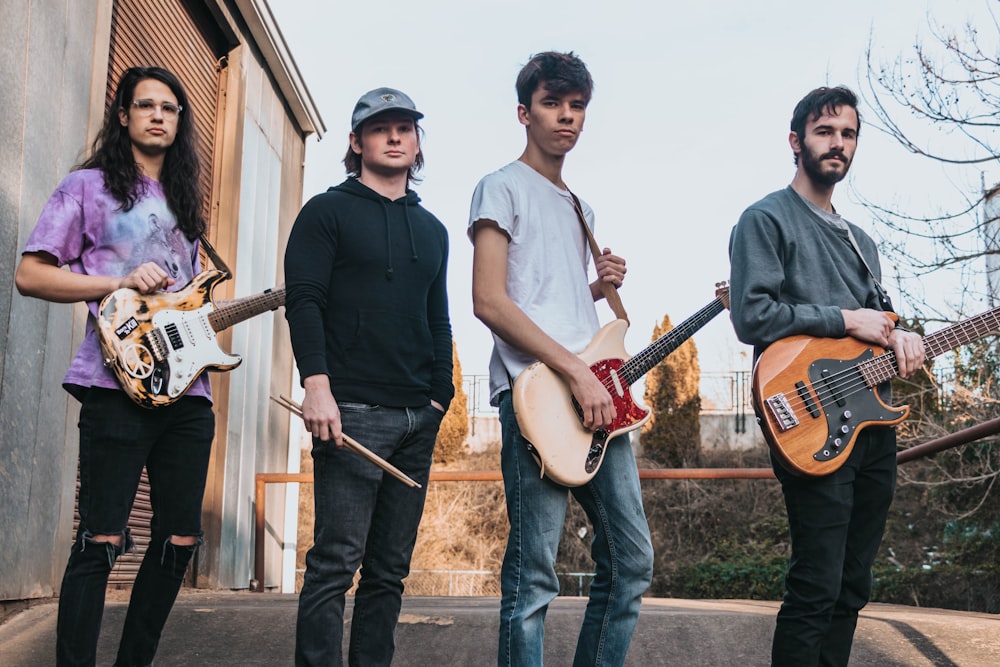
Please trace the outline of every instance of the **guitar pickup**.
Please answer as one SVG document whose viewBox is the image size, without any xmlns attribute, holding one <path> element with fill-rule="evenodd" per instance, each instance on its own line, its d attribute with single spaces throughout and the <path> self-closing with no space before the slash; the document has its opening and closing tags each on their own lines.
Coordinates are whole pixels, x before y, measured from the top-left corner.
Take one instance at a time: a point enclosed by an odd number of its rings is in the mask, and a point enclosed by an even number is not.
<svg viewBox="0 0 1000 667">
<path fill-rule="evenodd" d="M 823 369 L 821 372 L 821 378 L 828 388 L 831 394 L 838 406 L 842 407 L 846 405 L 846 402 L 840 389 L 840 385 L 834 383 L 834 377 L 828 369 Z M 840 384 L 844 384 L 842 380 Z"/>
<path fill-rule="evenodd" d="M 800 381 L 795 384 L 800 397 L 803 401 L 808 411 L 813 418 L 818 418 L 820 415 L 820 411 L 816 405 L 813 398 L 804 382 Z"/>
<path fill-rule="evenodd" d="M 184 343 L 178 327 L 176 323 L 171 322 L 171 323 L 166 324 L 165 328 L 168 339 L 173 350 L 176 350 L 184 346 Z"/>
<path fill-rule="evenodd" d="M 795 415 L 788 400 L 784 394 L 779 393 L 765 400 L 765 404 L 776 421 L 777 428 L 783 432 L 788 430 L 798 425 L 799 421 Z"/>
</svg>

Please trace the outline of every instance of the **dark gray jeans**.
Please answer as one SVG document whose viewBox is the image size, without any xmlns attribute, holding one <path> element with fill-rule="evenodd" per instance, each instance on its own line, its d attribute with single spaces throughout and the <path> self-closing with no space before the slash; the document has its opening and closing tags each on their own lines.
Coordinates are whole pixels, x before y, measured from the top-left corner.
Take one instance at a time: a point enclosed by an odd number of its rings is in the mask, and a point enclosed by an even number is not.
<svg viewBox="0 0 1000 667">
<path fill-rule="evenodd" d="M 403 588 L 422 515 L 434 445 L 443 414 L 431 405 L 420 408 L 391 408 L 340 401 L 343 431 L 422 485 L 419 489 L 411 488 L 357 454 L 326 441 L 313 441 L 315 517 L 314 545 L 307 554 L 304 581 L 299 600 L 295 660 L 297 667 L 343 665 L 342 648 L 345 598 L 360 565 L 361 575 L 354 602 L 348 664 L 359 667 L 388 666 L 392 659 Z"/>
</svg>

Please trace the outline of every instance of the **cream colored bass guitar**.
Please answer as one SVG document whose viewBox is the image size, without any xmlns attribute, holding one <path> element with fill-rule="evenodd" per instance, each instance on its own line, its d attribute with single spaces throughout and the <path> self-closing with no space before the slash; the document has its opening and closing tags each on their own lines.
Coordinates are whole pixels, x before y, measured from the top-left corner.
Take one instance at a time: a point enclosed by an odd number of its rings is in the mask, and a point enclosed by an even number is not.
<svg viewBox="0 0 1000 667">
<path fill-rule="evenodd" d="M 712 319 L 729 306 L 729 288 L 727 283 L 718 283 L 715 299 L 691 317 L 665 334 L 631 358 L 624 349 L 624 339 L 628 324 L 625 320 L 616 320 L 603 327 L 580 355 L 612 396 L 617 415 L 609 428 L 592 431 L 583 426 L 581 411 L 566 382 L 555 372 L 540 362 L 531 365 L 517 377 L 512 391 L 513 407 L 522 434 L 532 445 L 543 475 L 564 486 L 581 486 L 590 481 L 597 473 L 603 461 L 607 445 L 611 438 L 638 428 L 650 419 L 650 410 L 636 404 L 631 394 L 632 385 Z"/>
</svg>

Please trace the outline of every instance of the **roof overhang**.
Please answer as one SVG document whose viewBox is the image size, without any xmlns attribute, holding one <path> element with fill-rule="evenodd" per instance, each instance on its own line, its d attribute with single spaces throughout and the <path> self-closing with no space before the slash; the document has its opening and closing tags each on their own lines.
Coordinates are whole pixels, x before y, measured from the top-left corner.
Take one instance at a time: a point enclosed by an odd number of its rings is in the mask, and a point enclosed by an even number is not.
<svg viewBox="0 0 1000 667">
<path fill-rule="evenodd" d="M 284 96 L 297 122 L 306 134 L 315 133 L 318 140 L 325 134 L 326 128 L 278 25 L 266 0 L 235 0 L 235 4 L 242 15 L 281 92 Z"/>
</svg>

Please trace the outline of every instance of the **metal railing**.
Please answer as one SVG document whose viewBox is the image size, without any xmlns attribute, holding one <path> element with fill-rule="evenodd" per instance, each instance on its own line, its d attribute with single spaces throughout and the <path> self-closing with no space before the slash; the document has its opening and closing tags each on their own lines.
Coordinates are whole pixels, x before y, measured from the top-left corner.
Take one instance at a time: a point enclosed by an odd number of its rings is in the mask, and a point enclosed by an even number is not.
<svg viewBox="0 0 1000 667">
<path fill-rule="evenodd" d="M 250 583 L 250 591 L 264 592 L 264 559 L 266 485 L 272 483 L 313 483 L 313 473 L 257 473 L 255 483 L 255 507 L 254 578 Z M 932 455 L 947 449 L 962 445 L 1000 433 L 1000 417 L 901 451 L 897 453 L 897 463 L 903 463 Z M 660 468 L 660 469 L 639 469 L 639 479 L 774 479 L 772 468 Z M 432 470 L 429 477 L 432 482 L 473 481 L 503 481 L 500 471 L 487 470 L 471 471 L 438 471 Z"/>
</svg>

